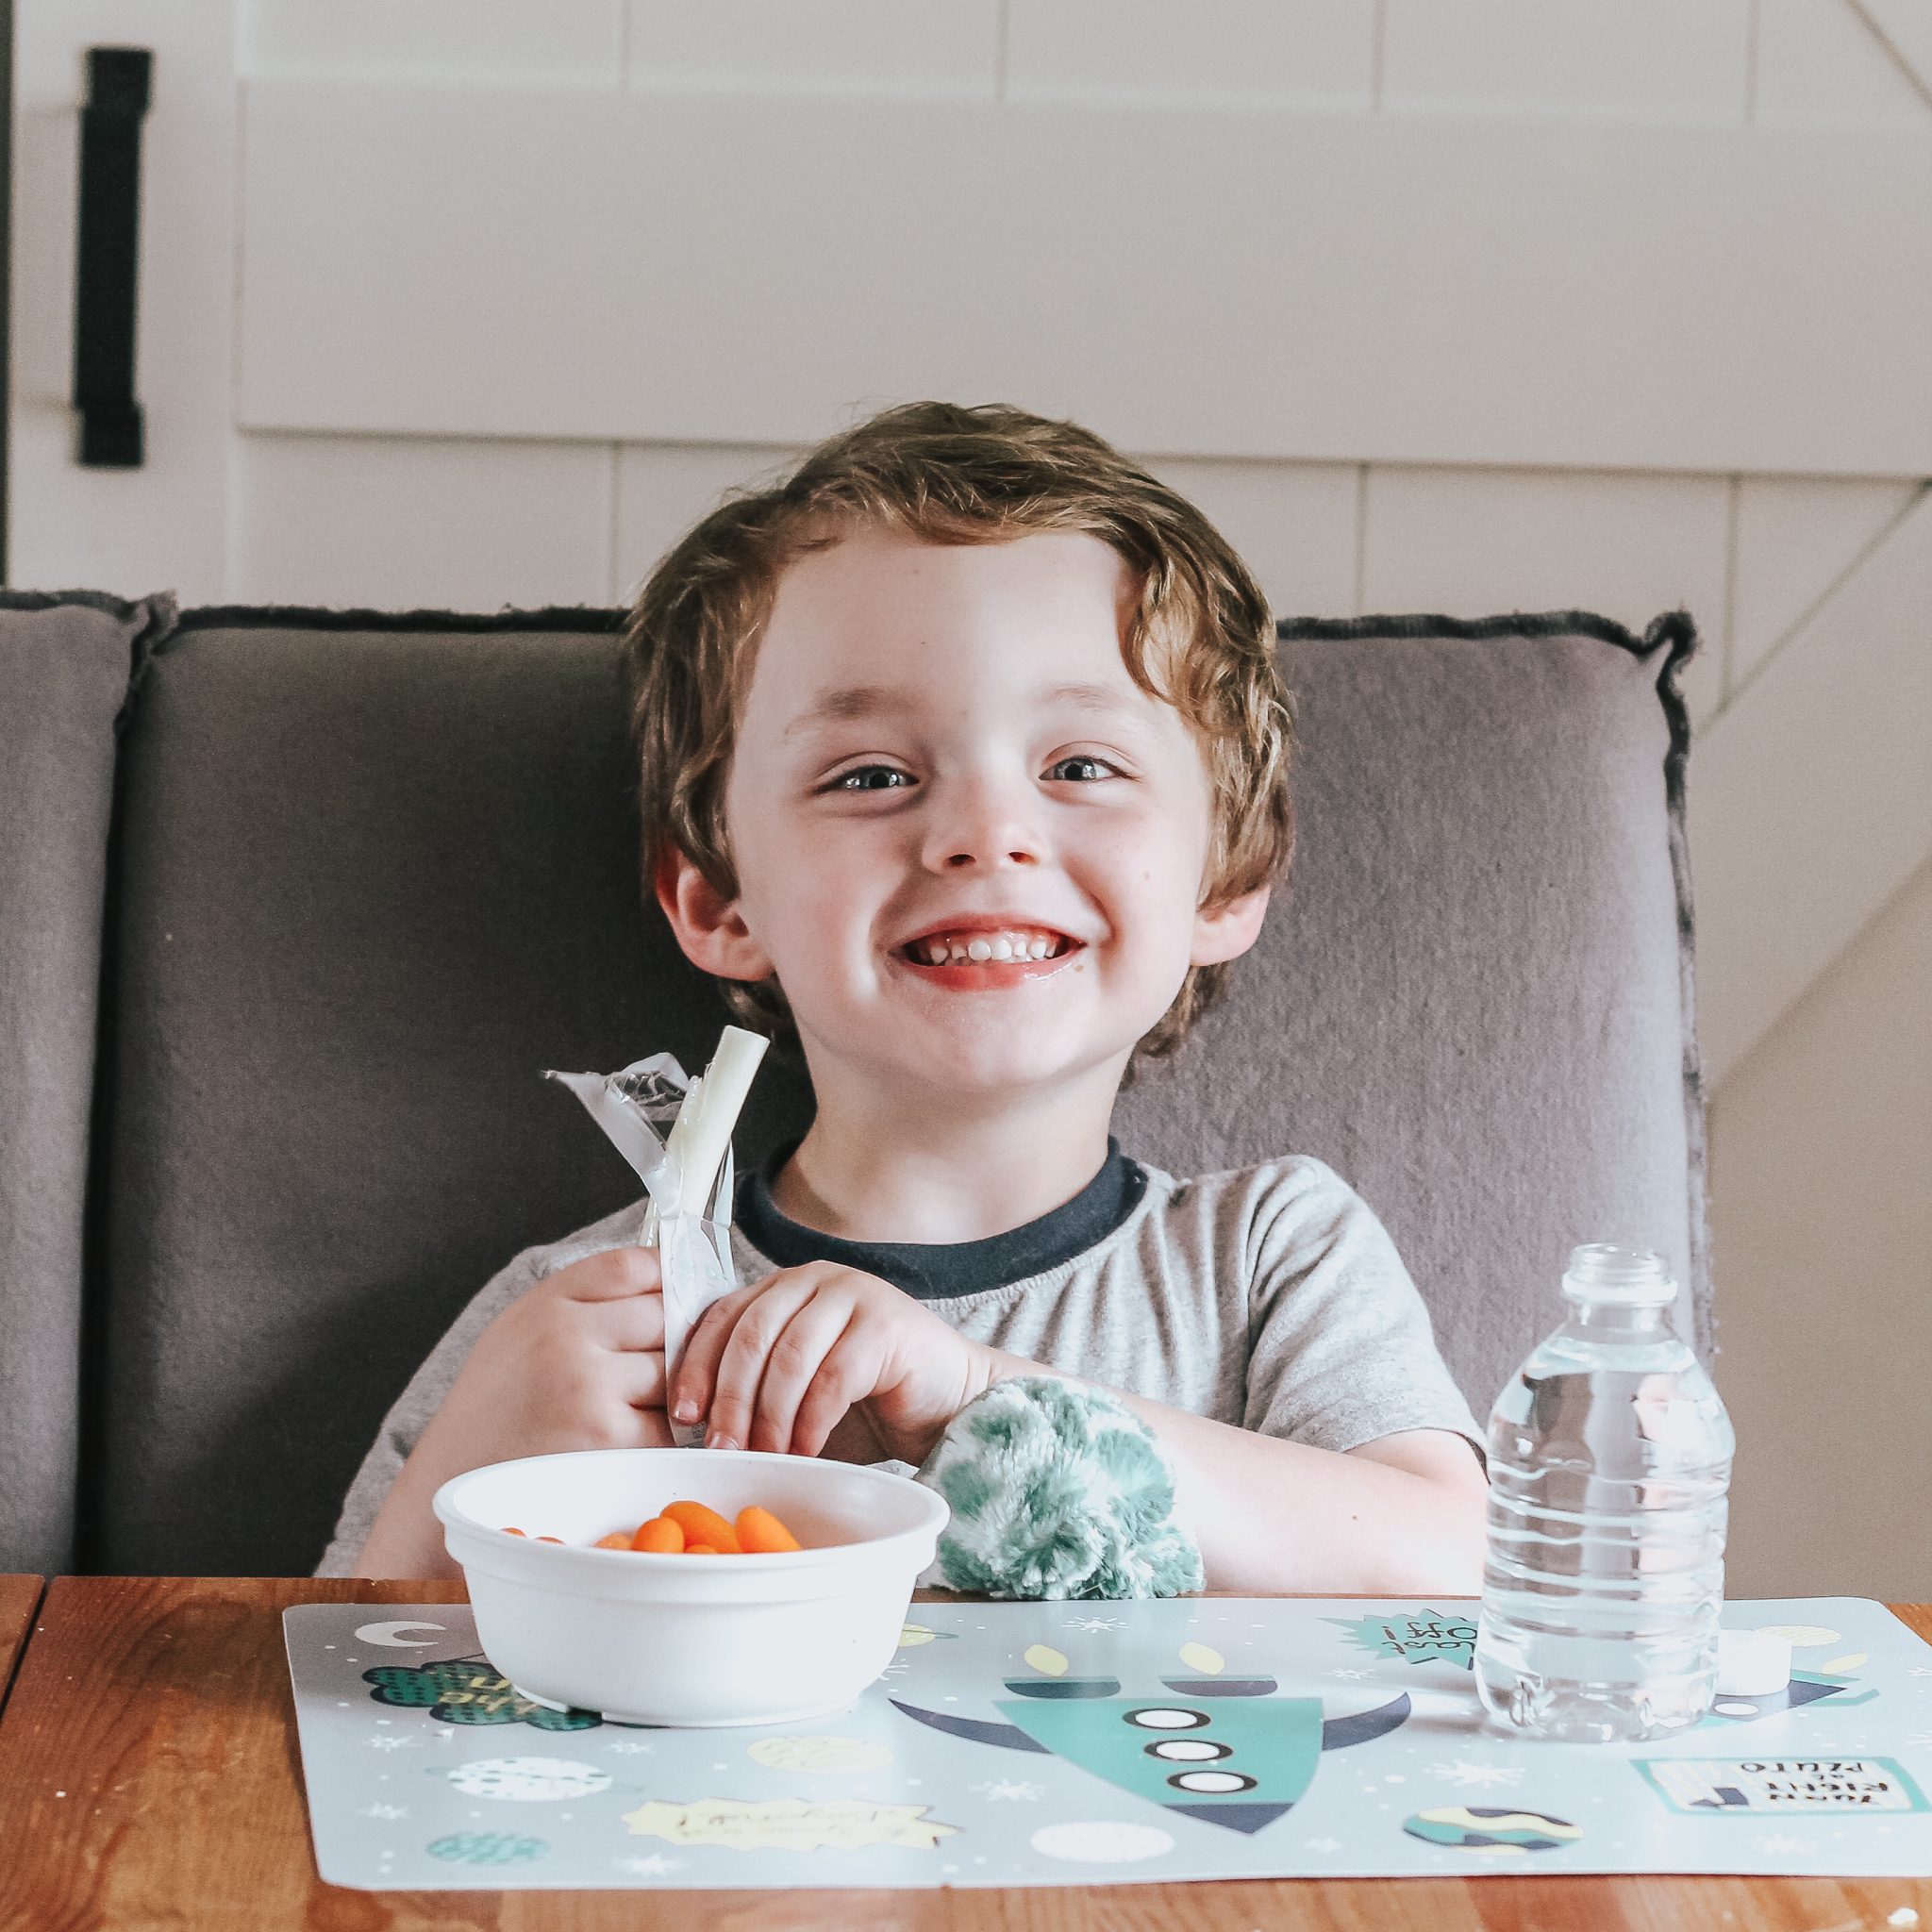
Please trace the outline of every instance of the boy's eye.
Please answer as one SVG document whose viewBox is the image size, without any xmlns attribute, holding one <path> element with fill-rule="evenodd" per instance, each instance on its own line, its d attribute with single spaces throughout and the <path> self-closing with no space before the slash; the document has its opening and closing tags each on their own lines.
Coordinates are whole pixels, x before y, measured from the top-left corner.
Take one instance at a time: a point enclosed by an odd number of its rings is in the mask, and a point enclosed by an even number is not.
<svg viewBox="0 0 1932 1932">
<path fill-rule="evenodd" d="M 1103 760 L 1087 755 L 1074 755 L 1058 761 L 1048 769 L 1046 775 L 1050 778 L 1058 777 L 1082 781 L 1089 781 L 1113 774 L 1114 768 Z"/>
<path fill-rule="evenodd" d="M 846 791 L 877 791 L 895 789 L 911 782 L 909 774 L 895 768 L 873 764 L 843 773 L 832 781 L 828 789 Z"/>
</svg>

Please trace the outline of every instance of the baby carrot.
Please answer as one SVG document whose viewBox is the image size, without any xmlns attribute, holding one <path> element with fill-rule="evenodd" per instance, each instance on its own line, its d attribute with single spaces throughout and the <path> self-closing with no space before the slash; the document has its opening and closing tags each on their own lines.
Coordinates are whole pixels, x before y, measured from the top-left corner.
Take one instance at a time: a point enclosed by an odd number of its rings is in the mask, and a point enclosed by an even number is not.
<svg viewBox="0 0 1932 1932">
<path fill-rule="evenodd" d="M 563 1540 L 559 1538 L 549 1536 L 541 1536 L 534 1540 L 549 1543 L 561 1544 Z"/>
<path fill-rule="evenodd" d="M 799 1550 L 802 1544 L 772 1512 L 753 1504 L 739 1511 L 735 1524 L 736 1533 L 742 1550 L 747 1553 L 774 1553 Z"/>
<path fill-rule="evenodd" d="M 708 1544 L 700 1542 L 687 1545 L 684 1553 L 688 1555 L 714 1555 L 721 1554 L 718 1550 Z"/>
<path fill-rule="evenodd" d="M 740 1554 L 740 1542 L 730 1522 L 716 1511 L 700 1503 L 679 1500 L 667 1505 L 662 1514 L 678 1524 L 685 1536 L 687 1546 L 700 1542 L 708 1546 L 715 1552 Z"/>
<path fill-rule="evenodd" d="M 628 1546 L 634 1550 L 660 1554 L 675 1554 L 686 1548 L 685 1529 L 676 1520 L 666 1516 L 659 1516 L 641 1523 L 629 1541 Z"/>
<path fill-rule="evenodd" d="M 524 1538 L 527 1533 L 519 1527 L 504 1526 L 502 1533 Z"/>
<path fill-rule="evenodd" d="M 633 1548 L 633 1540 L 631 1535 L 621 1531 L 616 1531 L 600 1538 L 593 1546 L 598 1548 L 623 1550 L 628 1551 Z"/>
</svg>

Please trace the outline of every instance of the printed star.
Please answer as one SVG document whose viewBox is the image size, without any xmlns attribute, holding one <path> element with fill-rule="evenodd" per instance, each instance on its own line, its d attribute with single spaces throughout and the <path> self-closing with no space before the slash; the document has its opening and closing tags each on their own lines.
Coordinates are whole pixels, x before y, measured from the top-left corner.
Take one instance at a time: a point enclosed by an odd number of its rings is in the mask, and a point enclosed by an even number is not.
<svg viewBox="0 0 1932 1932">
<path fill-rule="evenodd" d="M 1119 1630 L 1124 1625 L 1118 1618 L 1092 1616 L 1069 1619 L 1064 1627 L 1091 1634 Z"/>
<path fill-rule="evenodd" d="M 1352 1681 L 1371 1678 L 1374 1674 L 1370 1670 L 1349 1667 L 1339 1667 L 1328 1672 L 1327 1675 L 1338 1680 Z"/>
<path fill-rule="evenodd" d="M 1906 1740 L 1908 1744 L 1919 1746 L 1932 1746 L 1932 1729 L 1908 1735 Z"/>
<path fill-rule="evenodd" d="M 648 1877 L 660 1877 L 682 1868 L 683 1862 L 660 1854 L 618 1857 L 613 1862 L 617 1869 L 634 1875 Z"/>
<path fill-rule="evenodd" d="M 398 1820 L 408 1818 L 409 1814 L 408 1808 L 381 1803 L 375 1803 L 364 1808 L 362 1815 L 374 1818 L 388 1820 Z"/>
<path fill-rule="evenodd" d="M 969 1787 L 972 1791 L 982 1794 L 991 1801 L 1008 1800 L 1031 1802 L 1036 1801 L 1044 1795 L 1044 1787 L 1025 1780 L 1008 1779 L 994 1779 L 976 1783 Z"/>
<path fill-rule="evenodd" d="M 413 1747 L 417 1740 L 412 1738 L 391 1733 L 369 1738 L 367 1741 L 372 1747 L 380 1750 L 391 1750 Z"/>
<path fill-rule="evenodd" d="M 1324 1852 L 1331 1852 L 1341 1848 L 1341 1841 L 1331 1837 L 1309 1838 L 1304 1841 L 1306 1848 Z"/>
<path fill-rule="evenodd" d="M 1437 1763 L 1428 1767 L 1428 1774 L 1443 1777 L 1462 1787 L 1499 1785 L 1512 1786 L 1521 1781 L 1523 1771 L 1520 1767 L 1505 1767 L 1474 1763 L 1457 1758 L 1448 1763 Z"/>
<path fill-rule="evenodd" d="M 611 1740 L 608 1747 L 613 1752 L 627 1755 L 649 1755 L 655 1752 L 654 1744 L 646 1741 L 624 1740 Z"/>
<path fill-rule="evenodd" d="M 1790 1835 L 1766 1834 L 1758 1836 L 1755 1841 L 1758 1849 L 1780 1857 L 1798 1853 L 1816 1854 L 1818 1848 L 1800 1838 Z"/>
<path fill-rule="evenodd" d="M 1908 1674 L 1917 1677 L 1925 1677 L 1932 1676 L 1932 1667 L 1917 1666 L 1908 1668 Z"/>
</svg>

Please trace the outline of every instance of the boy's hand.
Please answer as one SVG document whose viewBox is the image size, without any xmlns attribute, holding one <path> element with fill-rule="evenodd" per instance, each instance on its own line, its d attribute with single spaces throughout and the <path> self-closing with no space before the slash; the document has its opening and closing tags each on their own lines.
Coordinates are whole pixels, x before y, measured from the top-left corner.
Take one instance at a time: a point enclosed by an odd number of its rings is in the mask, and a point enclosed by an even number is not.
<svg viewBox="0 0 1932 1932">
<path fill-rule="evenodd" d="M 593 1255 L 541 1280 L 503 1309 L 481 1333 L 438 1410 L 425 1426 L 378 1512 L 358 1559 L 357 1574 L 371 1576 L 432 1577 L 455 1575 L 430 1501 L 442 1482 L 488 1463 L 538 1454 L 594 1448 L 671 1446 L 664 1405 L 663 1316 L 657 1252 L 629 1246 Z"/>
<path fill-rule="evenodd" d="M 763 1281 L 719 1298 L 692 1329 L 677 1372 L 672 1413 L 681 1423 L 708 1414 L 708 1445 L 817 1456 L 850 1409 L 864 1419 L 883 1456 L 921 1463 L 953 1417 L 990 1384 L 993 1357 L 910 1297 L 875 1276 L 831 1263 L 819 1262 L 779 1271 Z"/>
<path fill-rule="evenodd" d="M 633 1246 L 597 1253 L 555 1273 L 518 1297 L 484 1329 L 419 1444 L 449 1474 L 511 1457 L 576 1449 L 668 1446 L 671 1438 L 664 1413 L 664 1327 L 658 1253 Z"/>
</svg>

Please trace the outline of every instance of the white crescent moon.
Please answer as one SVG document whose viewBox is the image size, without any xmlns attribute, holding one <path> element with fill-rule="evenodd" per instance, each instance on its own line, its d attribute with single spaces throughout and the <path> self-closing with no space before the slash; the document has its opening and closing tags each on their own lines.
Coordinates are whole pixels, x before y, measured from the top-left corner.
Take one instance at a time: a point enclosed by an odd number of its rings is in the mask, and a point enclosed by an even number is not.
<svg viewBox="0 0 1932 1932">
<path fill-rule="evenodd" d="M 397 1633 L 418 1629 L 441 1633 L 446 1627 L 434 1624 L 406 1622 L 376 1622 L 358 1626 L 355 1632 L 357 1640 L 368 1643 L 395 1647 L 427 1647 L 434 1643 L 435 1638 L 413 1639 L 402 1636 Z"/>
</svg>

